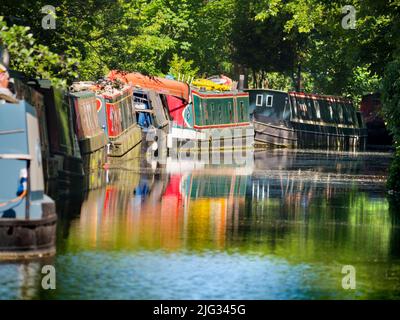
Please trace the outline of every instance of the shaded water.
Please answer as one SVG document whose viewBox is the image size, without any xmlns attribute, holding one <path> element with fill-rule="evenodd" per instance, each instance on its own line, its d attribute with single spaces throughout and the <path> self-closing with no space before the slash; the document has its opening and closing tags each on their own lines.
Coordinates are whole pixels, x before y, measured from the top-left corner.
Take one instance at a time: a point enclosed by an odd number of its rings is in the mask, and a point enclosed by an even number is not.
<svg viewBox="0 0 400 320">
<path fill-rule="evenodd" d="M 82 196 L 58 201 L 59 221 L 56 257 L 45 260 L 0 264 L 0 298 L 47 299 L 335 299 L 400 299 L 400 235 L 399 210 L 386 199 L 384 183 L 390 158 L 383 154 L 310 153 L 298 151 L 265 151 L 256 153 L 243 165 L 208 165 L 201 162 L 173 160 L 161 165 L 136 161 L 125 164 L 121 162 L 118 166 L 100 174 L 107 184 Z M 41 290 L 41 266 L 45 264 L 54 264 L 57 271 L 57 289 L 52 291 Z M 346 264 L 356 268 L 356 290 L 342 289 L 342 268 Z"/>
</svg>

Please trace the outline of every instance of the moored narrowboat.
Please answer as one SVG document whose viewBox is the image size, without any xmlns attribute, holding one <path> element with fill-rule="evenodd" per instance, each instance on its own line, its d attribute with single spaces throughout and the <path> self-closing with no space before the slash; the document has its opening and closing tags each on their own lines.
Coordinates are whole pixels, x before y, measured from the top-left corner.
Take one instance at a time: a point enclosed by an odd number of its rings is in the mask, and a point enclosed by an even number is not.
<svg viewBox="0 0 400 320">
<path fill-rule="evenodd" d="M 120 80 L 142 90 L 152 90 L 161 96 L 170 123 L 168 127 L 167 142 L 168 149 L 180 150 L 196 149 L 225 149 L 249 147 L 253 145 L 254 131 L 249 118 L 249 93 L 235 90 L 229 91 L 208 91 L 203 88 L 192 87 L 188 84 L 169 79 L 154 77 L 149 77 L 136 73 L 121 73 L 114 71 L 108 77 Z"/>
<path fill-rule="evenodd" d="M 97 101 L 97 108 L 100 125 L 106 133 L 108 140 L 108 157 L 121 157 L 125 155 L 134 148 L 139 147 L 142 140 L 141 130 L 137 123 L 133 95 L 133 87 L 126 85 L 118 89 L 110 87 L 103 88 L 99 87 L 95 88 Z"/>
<path fill-rule="evenodd" d="M 186 104 L 173 97 L 167 97 L 167 102 L 170 113 L 174 112 L 173 122 L 168 138 L 168 144 L 169 148 L 178 148 L 220 149 L 237 149 L 249 147 L 253 146 L 254 130 L 249 118 L 249 97 L 247 93 L 236 91 L 207 91 L 196 88 L 192 88 L 190 94 L 190 103 Z"/>
<path fill-rule="evenodd" d="M 356 111 L 351 100 L 340 97 L 280 91 L 265 89 L 249 89 L 251 109 L 255 132 L 255 142 L 280 147 L 336 150 L 351 151 L 364 150 L 366 145 L 366 128 L 360 112 Z"/>
<path fill-rule="evenodd" d="M 34 107 L 24 100 L 0 100 L 0 176 L 2 180 L 0 187 L 0 258 L 9 259 L 51 255 L 55 253 L 56 222 L 57 218 L 53 200 L 45 194 L 42 153 L 41 149 L 40 130 L 37 114 Z"/>
<path fill-rule="evenodd" d="M 74 186 L 78 186 L 82 183 L 84 172 L 82 157 L 80 151 L 78 139 L 75 130 L 75 120 L 74 111 L 71 107 L 69 98 L 66 90 L 53 87 L 49 81 L 45 80 L 40 80 L 28 84 L 42 94 L 44 99 L 46 126 L 40 125 L 41 128 L 46 128 L 48 139 L 48 170 L 46 170 L 46 179 L 50 188 L 58 192 L 62 190 L 62 192 L 71 192 L 75 189 Z"/>
<path fill-rule="evenodd" d="M 382 105 L 380 95 L 379 93 L 371 93 L 363 96 L 361 101 L 360 110 L 362 113 L 364 120 L 366 124 L 368 134 L 367 145 L 368 148 L 374 148 L 393 145 L 393 138 L 386 128 L 385 122 L 382 115 Z"/>
<path fill-rule="evenodd" d="M 77 135 L 85 173 L 86 175 L 91 171 L 102 168 L 106 161 L 106 152 L 107 138 L 105 133 L 100 126 L 97 110 L 96 98 L 94 92 L 88 91 L 81 91 L 77 92 L 69 92 L 70 104 L 76 117 L 74 122 Z"/>
<path fill-rule="evenodd" d="M 191 93 L 191 103 L 187 105 L 183 113 L 183 123 L 175 126 L 176 132 L 172 131 L 171 136 L 179 141 L 179 137 L 182 128 L 196 131 L 201 136 L 200 140 L 205 139 L 209 141 L 211 149 L 231 149 L 251 147 L 254 141 L 254 130 L 249 118 L 249 97 L 247 93 L 238 91 L 207 91 L 196 88 L 192 88 Z"/>
</svg>

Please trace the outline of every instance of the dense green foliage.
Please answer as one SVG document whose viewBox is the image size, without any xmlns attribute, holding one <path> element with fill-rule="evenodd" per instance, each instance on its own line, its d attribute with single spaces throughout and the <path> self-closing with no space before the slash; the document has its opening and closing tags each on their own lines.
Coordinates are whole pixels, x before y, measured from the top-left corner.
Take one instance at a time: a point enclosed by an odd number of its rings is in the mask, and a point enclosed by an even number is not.
<svg viewBox="0 0 400 320">
<path fill-rule="evenodd" d="M 9 25 L 15 24 L 29 27 L 37 43 L 48 47 L 50 51 L 80 61 L 78 69 L 81 79 L 94 79 L 103 75 L 110 69 L 135 70 L 150 74 L 165 74 L 179 70 L 200 76 L 218 73 L 225 73 L 236 78 L 241 72 L 249 76 L 251 86 L 269 85 L 281 89 L 303 89 L 314 92 L 348 95 L 359 101 L 362 94 L 376 91 L 384 73 L 384 66 L 392 60 L 399 42 L 400 1 L 353 0 L 349 1 L 295 0 L 211 0 L 207 1 L 189 0 L 60 0 L 56 1 L 4 0 L 0 6 L 0 11 Z M 56 8 L 56 30 L 44 30 L 41 25 L 43 15 L 40 8 L 49 4 Z M 343 29 L 341 22 L 345 14 L 341 12 L 344 5 L 354 5 L 357 11 L 356 29 Z"/>
<path fill-rule="evenodd" d="M 109 70 L 118 69 L 156 75 L 206 76 L 223 73 L 237 79 L 240 73 L 247 75 L 249 86 L 266 86 L 276 89 L 291 90 L 295 89 L 318 93 L 344 95 L 352 97 L 358 103 L 362 95 L 370 92 L 383 91 L 386 120 L 395 137 L 396 142 L 400 144 L 400 87 L 399 83 L 400 39 L 400 0 L 212 0 L 51 0 L 41 1 L 21 0 L 3 0 L 0 5 L 0 15 L 4 17 L 0 22 L 0 44 L 7 46 L 11 54 L 11 67 L 34 77 L 52 78 L 53 82 L 62 84 L 77 77 L 83 80 L 92 80 L 105 75 Z M 45 4 L 56 7 L 56 29 L 46 31 L 42 26 L 42 19 L 46 15 L 40 11 Z M 342 10 L 345 5 L 353 5 L 356 10 L 356 29 L 343 28 L 342 19 L 347 21 L 347 12 Z"/>
<path fill-rule="evenodd" d="M 382 86 L 382 90 L 383 110 L 388 128 L 393 134 L 396 145 L 396 151 L 395 158 L 392 163 L 387 184 L 389 189 L 392 190 L 400 191 L 400 59 L 396 59 L 396 60 L 388 64 Z"/>
<path fill-rule="evenodd" d="M 10 62 L 10 67 L 32 77 L 38 77 L 51 80 L 55 86 L 65 86 L 67 82 L 77 76 L 75 65 L 78 61 L 70 57 L 59 55 L 50 51 L 48 47 L 37 43 L 29 31 L 29 27 L 19 26 L 15 25 L 9 28 L 0 16 L 0 41 L 8 50 L 12 58 Z"/>
</svg>

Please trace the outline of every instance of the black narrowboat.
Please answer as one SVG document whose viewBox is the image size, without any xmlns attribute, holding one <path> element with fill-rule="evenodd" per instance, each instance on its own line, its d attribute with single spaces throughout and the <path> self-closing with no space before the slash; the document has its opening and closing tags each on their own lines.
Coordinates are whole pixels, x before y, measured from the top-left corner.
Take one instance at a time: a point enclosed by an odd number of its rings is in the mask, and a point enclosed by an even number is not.
<svg viewBox="0 0 400 320">
<path fill-rule="evenodd" d="M 314 149 L 323 149 L 343 151 L 355 151 L 364 150 L 366 145 L 367 131 L 360 112 L 356 111 L 351 100 L 341 97 L 279 91 L 268 89 L 248 89 L 250 96 L 250 109 L 255 131 L 255 142 L 280 147 Z"/>
<path fill-rule="evenodd" d="M 374 148 L 393 145 L 393 138 L 387 129 L 385 122 L 382 115 L 382 105 L 381 100 L 380 93 L 371 93 L 363 96 L 361 101 L 360 110 L 362 113 L 364 120 L 366 124 L 368 134 L 367 145 L 368 148 Z"/>
<path fill-rule="evenodd" d="M 74 130 L 75 126 L 75 118 L 73 109 L 70 105 L 70 101 L 67 91 L 60 88 L 53 87 L 49 80 L 36 80 L 26 83 L 31 87 L 42 94 L 44 99 L 46 126 L 41 123 L 41 127 L 47 131 L 48 141 L 48 149 L 49 157 L 47 158 L 48 168 L 45 172 L 45 178 L 52 188 L 54 183 L 54 188 L 69 192 L 74 190 L 74 186 L 80 185 L 84 175 L 84 168 L 79 146 L 78 138 Z"/>
</svg>

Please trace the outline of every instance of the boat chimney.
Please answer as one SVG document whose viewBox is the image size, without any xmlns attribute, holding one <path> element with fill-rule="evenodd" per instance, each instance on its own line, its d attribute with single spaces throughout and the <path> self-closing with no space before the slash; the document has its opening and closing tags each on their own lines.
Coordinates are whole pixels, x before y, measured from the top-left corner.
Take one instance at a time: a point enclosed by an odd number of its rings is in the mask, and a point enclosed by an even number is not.
<svg viewBox="0 0 400 320">
<path fill-rule="evenodd" d="M 240 75 L 239 78 L 238 90 L 241 91 L 245 90 L 244 89 L 244 83 L 245 77 L 244 75 Z"/>
</svg>

